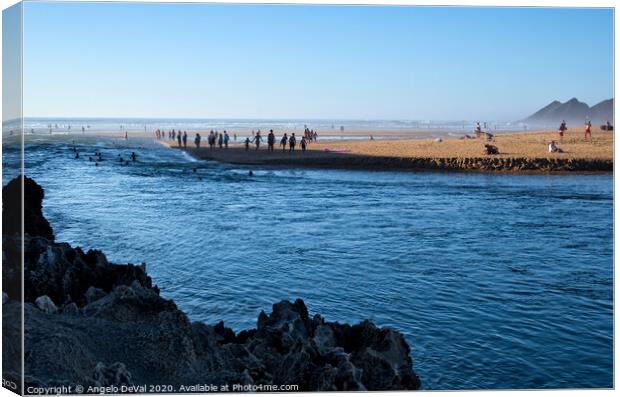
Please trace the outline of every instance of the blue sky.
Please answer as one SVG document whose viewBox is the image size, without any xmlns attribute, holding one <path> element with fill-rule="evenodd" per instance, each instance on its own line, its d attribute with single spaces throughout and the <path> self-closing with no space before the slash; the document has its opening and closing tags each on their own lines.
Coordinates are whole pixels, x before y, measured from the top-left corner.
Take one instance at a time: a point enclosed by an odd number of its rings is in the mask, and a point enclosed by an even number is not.
<svg viewBox="0 0 620 397">
<path fill-rule="evenodd" d="M 24 5 L 24 112 L 25 116 L 130 117 L 408 119 L 452 120 L 470 119 L 511 120 L 522 118 L 555 99 L 565 101 L 575 96 L 591 105 L 613 96 L 613 10 L 607 9 L 380 7 L 174 4 L 115 3 L 32 3 Z"/>
</svg>

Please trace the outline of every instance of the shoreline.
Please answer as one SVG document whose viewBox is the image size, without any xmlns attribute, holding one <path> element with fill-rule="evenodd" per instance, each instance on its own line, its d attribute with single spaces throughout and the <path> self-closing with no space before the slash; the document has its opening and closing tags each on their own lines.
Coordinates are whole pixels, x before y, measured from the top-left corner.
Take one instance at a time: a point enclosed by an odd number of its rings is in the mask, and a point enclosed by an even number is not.
<svg viewBox="0 0 620 397">
<path fill-rule="evenodd" d="M 172 141 L 162 140 L 157 142 L 172 149 L 183 150 L 193 157 L 202 160 L 209 160 L 232 164 L 281 167 L 286 166 L 327 169 L 468 172 L 485 172 L 523 174 L 613 173 L 613 134 L 593 130 L 593 138 L 585 140 L 579 130 L 570 130 L 560 144 L 556 132 L 522 132 L 497 135 L 489 142 L 481 138 L 447 138 L 439 142 L 427 138 L 391 140 L 378 139 L 362 141 L 348 140 L 311 143 L 303 154 L 297 145 L 296 152 L 283 151 L 280 147 L 269 153 L 264 142 L 258 151 L 252 146 L 248 150 L 236 143 L 227 149 L 194 147 L 180 148 Z M 482 152 L 486 142 L 500 149 L 498 155 L 487 155 Z M 547 153 L 547 144 L 554 139 L 564 153 Z M 190 135 L 188 141 L 194 141 Z"/>
</svg>

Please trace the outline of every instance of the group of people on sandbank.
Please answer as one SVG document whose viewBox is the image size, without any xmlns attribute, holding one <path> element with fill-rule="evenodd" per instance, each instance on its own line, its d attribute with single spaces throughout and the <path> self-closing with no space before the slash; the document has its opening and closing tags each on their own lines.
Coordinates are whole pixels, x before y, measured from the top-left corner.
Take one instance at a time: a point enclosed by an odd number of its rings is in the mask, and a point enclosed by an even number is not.
<svg viewBox="0 0 620 397">
<path fill-rule="evenodd" d="M 158 129 L 155 132 L 156 140 L 166 140 L 166 134 L 168 139 L 173 141 L 178 140 L 179 147 L 183 146 L 187 148 L 187 132 L 185 131 L 182 132 L 181 130 L 177 131 L 174 128 L 166 133 L 165 131 Z"/>
<path fill-rule="evenodd" d="M 298 145 L 304 153 L 310 143 L 318 141 L 318 132 L 305 127 L 304 134 L 299 141 L 294 132 L 290 134 L 284 133 L 282 137 L 278 139 L 272 128 L 266 136 L 267 150 L 273 152 L 277 141 L 284 152 L 285 151 L 294 152 Z M 207 137 L 208 146 L 210 150 L 218 149 L 228 149 L 231 141 L 231 137 L 225 129 L 222 133 L 212 129 Z M 248 151 L 253 144 L 255 150 L 259 150 L 262 142 L 265 140 L 260 130 L 254 131 L 253 129 L 250 137 L 246 137 L 244 144 L 245 150 Z M 186 131 L 175 131 L 173 128 L 167 135 L 169 140 L 177 140 L 179 148 L 187 148 L 188 135 Z M 200 148 L 203 138 L 200 133 L 195 133 L 194 144 L 197 149 Z M 158 129 L 154 132 L 158 140 L 165 139 L 165 132 Z M 232 140 L 237 141 L 237 135 L 233 134 Z"/>
<path fill-rule="evenodd" d="M 592 124 L 590 120 L 586 120 L 584 123 L 585 127 L 584 128 L 584 139 L 588 139 L 588 138 L 592 139 Z M 562 142 L 565 133 L 568 129 L 566 121 L 562 120 L 558 129 L 559 136 L 560 138 L 560 142 Z M 605 124 L 601 126 L 601 130 L 606 131 L 613 131 L 613 127 L 608 119 Z"/>
<path fill-rule="evenodd" d="M 285 151 L 294 152 L 297 145 L 297 138 L 294 132 L 290 136 L 285 132 L 279 140 L 279 144 L 283 151 Z M 309 130 L 306 128 L 302 137 L 299 142 L 302 152 L 305 152 L 309 143 L 318 139 L 318 134 L 314 131 Z M 251 140 L 248 136 L 245 141 L 245 150 L 248 151 L 252 142 L 255 146 L 255 150 L 259 150 L 261 141 L 263 140 L 259 130 L 253 136 Z M 267 150 L 270 152 L 274 152 L 277 139 L 272 128 L 267 136 Z"/>
</svg>

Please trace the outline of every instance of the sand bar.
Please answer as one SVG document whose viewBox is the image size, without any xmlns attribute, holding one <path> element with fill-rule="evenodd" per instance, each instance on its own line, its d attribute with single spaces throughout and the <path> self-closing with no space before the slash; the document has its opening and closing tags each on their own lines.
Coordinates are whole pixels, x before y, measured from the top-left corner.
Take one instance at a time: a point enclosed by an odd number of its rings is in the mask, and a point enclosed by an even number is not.
<svg viewBox="0 0 620 397">
<path fill-rule="evenodd" d="M 264 142 L 258 151 L 252 146 L 247 152 L 242 144 L 234 142 L 229 149 L 194 148 L 193 135 L 189 135 L 187 152 L 197 158 L 247 165 L 299 166 L 333 168 L 439 170 L 523 172 L 561 172 L 578 171 L 613 172 L 613 133 L 594 128 L 592 132 L 592 138 L 585 139 L 581 130 L 568 130 L 561 143 L 558 133 L 545 131 L 496 134 L 490 143 L 481 138 L 446 138 L 441 142 L 431 139 L 381 139 L 381 134 L 376 132 L 374 140 L 347 140 L 311 143 L 304 154 L 299 149 L 299 142 L 295 153 L 277 147 L 273 153 L 268 151 Z M 555 140 L 564 153 L 548 153 L 548 145 L 551 140 Z M 496 146 L 500 152 L 496 155 L 483 154 L 486 143 Z M 176 142 L 161 141 L 172 148 L 177 148 Z M 204 135 L 202 145 L 206 144 Z"/>
</svg>

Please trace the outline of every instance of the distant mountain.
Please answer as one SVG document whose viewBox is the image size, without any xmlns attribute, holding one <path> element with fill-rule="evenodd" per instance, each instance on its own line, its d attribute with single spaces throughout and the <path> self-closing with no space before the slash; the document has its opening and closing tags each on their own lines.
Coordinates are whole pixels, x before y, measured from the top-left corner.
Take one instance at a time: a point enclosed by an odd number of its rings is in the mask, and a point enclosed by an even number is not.
<svg viewBox="0 0 620 397">
<path fill-rule="evenodd" d="M 590 108 L 586 103 L 580 102 L 577 98 L 573 98 L 564 103 L 556 100 L 544 107 L 525 119 L 520 121 L 527 124 L 547 124 L 560 123 L 563 119 L 569 124 L 577 124 L 582 125 L 586 119 L 591 120 L 594 125 L 603 124 L 608 120 L 613 123 L 613 115 L 614 99 L 605 100 Z"/>
<path fill-rule="evenodd" d="M 591 115 L 590 116 L 594 123 L 599 121 L 597 120 L 601 120 L 601 124 L 608 120 L 613 124 L 614 104 L 614 99 L 609 99 L 601 102 L 593 106 L 590 110 Z"/>
</svg>

